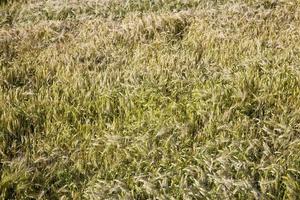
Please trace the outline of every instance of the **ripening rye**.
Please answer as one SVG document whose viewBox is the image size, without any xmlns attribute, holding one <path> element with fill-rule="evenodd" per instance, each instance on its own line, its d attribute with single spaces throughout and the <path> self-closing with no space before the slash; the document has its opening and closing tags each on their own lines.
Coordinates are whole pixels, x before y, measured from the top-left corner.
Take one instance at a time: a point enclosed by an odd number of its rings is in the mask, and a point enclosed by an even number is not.
<svg viewBox="0 0 300 200">
<path fill-rule="evenodd" d="M 0 199 L 153 199 L 271 199 L 300 199 L 300 2 L 296 0 L 238 0 L 234 1 L 220 0 L 88 0 L 84 1 L 70 0 L 22 0 L 18 1 L 0 1 Z"/>
</svg>

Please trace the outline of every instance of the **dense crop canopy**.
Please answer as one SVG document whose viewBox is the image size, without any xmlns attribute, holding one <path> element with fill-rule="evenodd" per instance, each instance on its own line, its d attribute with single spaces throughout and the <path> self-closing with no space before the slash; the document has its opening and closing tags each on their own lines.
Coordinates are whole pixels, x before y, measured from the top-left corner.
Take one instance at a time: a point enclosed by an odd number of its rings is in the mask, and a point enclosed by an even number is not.
<svg viewBox="0 0 300 200">
<path fill-rule="evenodd" d="M 300 199 L 300 3 L 296 0 L 249 0 L 245 1 L 189 0 L 89 0 L 83 1 L 67 0 L 30 0 L 9 2 L 0 4 L 0 199 L 216 199 Z"/>
</svg>

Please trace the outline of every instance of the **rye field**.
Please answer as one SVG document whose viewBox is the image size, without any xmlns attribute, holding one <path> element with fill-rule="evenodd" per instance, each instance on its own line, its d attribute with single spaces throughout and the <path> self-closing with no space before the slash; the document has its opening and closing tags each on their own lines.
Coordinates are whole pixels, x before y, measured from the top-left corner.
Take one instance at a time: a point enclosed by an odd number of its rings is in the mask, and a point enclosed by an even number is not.
<svg viewBox="0 0 300 200">
<path fill-rule="evenodd" d="M 261 199 L 272 200 L 286 199 L 295 200 L 300 199 L 300 0 L 69 0 L 34 0 L 20 1 L 2 0 L 0 4 L 0 199 L 107 199 L 144 200 L 148 199 L 167 200 Z"/>
</svg>

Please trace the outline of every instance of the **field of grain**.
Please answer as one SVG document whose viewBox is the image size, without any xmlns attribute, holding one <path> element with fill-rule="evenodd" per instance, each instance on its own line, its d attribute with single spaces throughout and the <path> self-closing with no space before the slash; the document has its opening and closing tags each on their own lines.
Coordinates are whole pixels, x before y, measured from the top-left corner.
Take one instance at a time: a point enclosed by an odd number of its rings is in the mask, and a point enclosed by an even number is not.
<svg viewBox="0 0 300 200">
<path fill-rule="evenodd" d="M 0 6 L 0 199 L 166 199 L 271 199 L 300 199 L 300 1 L 296 0 L 88 0 L 28 0 L 2 2 Z"/>
</svg>

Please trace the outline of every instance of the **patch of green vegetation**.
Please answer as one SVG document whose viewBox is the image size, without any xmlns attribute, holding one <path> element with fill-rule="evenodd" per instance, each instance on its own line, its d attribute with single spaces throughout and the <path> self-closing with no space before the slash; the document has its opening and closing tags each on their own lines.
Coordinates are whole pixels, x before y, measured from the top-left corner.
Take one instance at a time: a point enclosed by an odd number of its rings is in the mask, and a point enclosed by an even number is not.
<svg viewBox="0 0 300 200">
<path fill-rule="evenodd" d="M 119 0 L 97 1 L 92 0 L 82 1 L 31 0 L 27 1 L 13 1 L 0 6 L 0 199 L 229 199 L 298 199 L 300 192 L 300 67 L 300 6 L 297 0 L 273 1 L 223 1 L 177 0 L 129 1 Z"/>
</svg>

